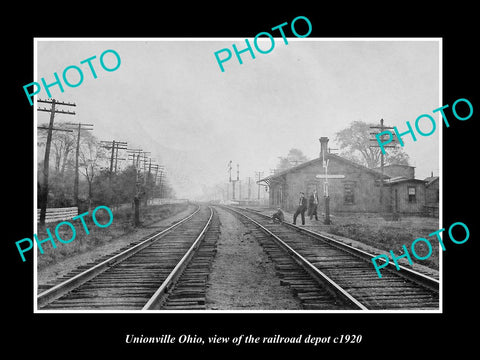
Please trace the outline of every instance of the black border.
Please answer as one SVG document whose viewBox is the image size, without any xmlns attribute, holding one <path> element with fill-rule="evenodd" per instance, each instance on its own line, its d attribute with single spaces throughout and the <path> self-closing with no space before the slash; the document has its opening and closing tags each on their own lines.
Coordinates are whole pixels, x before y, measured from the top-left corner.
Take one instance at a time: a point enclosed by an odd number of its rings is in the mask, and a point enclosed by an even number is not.
<svg viewBox="0 0 480 360">
<path fill-rule="evenodd" d="M 475 326 L 466 327 L 475 312 L 475 290 L 468 287 L 473 284 L 476 225 L 471 209 L 475 203 L 475 128 L 479 111 L 478 92 L 473 91 L 478 75 L 473 16 L 475 9 L 459 3 L 450 6 L 424 9 L 404 3 L 383 8 L 344 4 L 335 10 L 320 4 L 292 8 L 293 4 L 278 4 L 264 12 L 245 3 L 211 5 L 201 4 L 197 10 L 184 3 L 182 10 L 174 10 L 161 4 L 110 4 L 103 9 L 99 5 L 73 4 L 71 10 L 63 4 L 50 3 L 16 11 L 16 27 L 3 29 L 6 37 L 7 83 L 4 100 L 13 98 L 14 104 L 3 102 L 9 113 L 4 122 L 6 138 L 10 140 L 5 148 L 4 190 L 7 194 L 4 228 L 6 235 L 2 243 L 7 287 L 12 293 L 4 293 L 7 338 L 6 345 L 13 350 L 24 351 L 27 347 L 42 352 L 69 350 L 77 354 L 97 354 L 104 351 L 118 350 L 123 354 L 141 354 L 144 350 L 166 355 L 165 350 L 177 352 L 188 347 L 173 345 L 125 345 L 125 334 L 156 336 L 167 333 L 174 335 L 185 334 L 235 336 L 246 333 L 258 336 L 311 334 L 317 336 L 348 334 L 362 334 L 362 343 L 356 345 L 288 346 L 271 345 L 267 346 L 191 346 L 187 348 L 201 354 L 209 349 L 240 354 L 249 351 L 285 352 L 340 353 L 351 351 L 356 354 L 384 355 L 396 353 L 440 355 L 443 349 L 460 347 L 464 351 L 472 345 Z M 25 263 L 21 262 L 14 244 L 19 239 L 32 236 L 33 182 L 33 109 L 26 101 L 22 86 L 33 80 L 33 37 L 251 37 L 300 15 L 308 17 L 313 25 L 312 37 L 443 37 L 443 104 L 451 104 L 459 98 L 468 98 L 474 106 L 474 116 L 463 123 L 452 118 L 451 128 L 443 128 L 443 224 L 447 227 L 458 220 L 467 224 L 470 230 L 470 240 L 462 245 L 454 245 L 447 239 L 444 257 L 444 314 L 166 314 L 33 314 L 32 256 Z"/>
</svg>

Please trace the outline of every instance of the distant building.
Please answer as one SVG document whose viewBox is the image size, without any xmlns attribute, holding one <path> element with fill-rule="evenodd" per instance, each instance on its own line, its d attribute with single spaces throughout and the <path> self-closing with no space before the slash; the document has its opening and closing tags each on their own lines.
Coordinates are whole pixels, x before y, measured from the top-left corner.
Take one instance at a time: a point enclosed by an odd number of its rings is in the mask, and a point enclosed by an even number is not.
<svg viewBox="0 0 480 360">
<path fill-rule="evenodd" d="M 384 166 L 383 183 L 381 171 L 377 169 L 370 169 L 345 158 L 328 152 L 328 138 L 322 137 L 320 141 L 320 153 L 319 157 L 296 166 L 261 179 L 258 183 L 269 186 L 269 206 L 274 207 L 280 207 L 288 211 L 294 211 L 297 206 L 300 192 L 304 192 L 307 197 L 316 189 L 319 196 L 319 210 L 324 209 L 324 197 L 327 186 L 330 199 L 330 213 L 341 212 L 395 212 L 407 214 L 422 214 L 426 213 L 427 193 L 432 204 L 435 204 L 435 200 L 427 189 L 427 181 L 414 178 L 414 167 L 405 165 L 392 165 Z M 328 160 L 328 167 L 324 166 Z M 436 203 L 438 209 L 438 197 Z"/>
</svg>

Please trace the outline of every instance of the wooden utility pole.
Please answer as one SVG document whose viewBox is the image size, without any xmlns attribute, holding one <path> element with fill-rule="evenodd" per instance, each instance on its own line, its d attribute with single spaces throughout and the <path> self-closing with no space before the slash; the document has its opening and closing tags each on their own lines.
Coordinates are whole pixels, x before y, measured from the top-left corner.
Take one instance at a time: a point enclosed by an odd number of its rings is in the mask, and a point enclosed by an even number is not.
<svg viewBox="0 0 480 360">
<path fill-rule="evenodd" d="M 145 152 L 140 149 L 127 149 L 127 152 L 130 153 L 129 156 L 132 156 L 134 169 L 135 173 L 135 186 L 133 203 L 134 207 L 134 226 L 140 226 L 141 222 L 140 221 L 140 199 L 144 194 L 141 193 L 140 175 L 141 169 L 140 171 L 141 162 L 140 164 L 141 158 L 140 160 L 141 154 L 143 158 L 144 176 L 146 176 L 146 154 L 151 152 Z M 147 179 L 145 177 L 144 182 L 144 189 L 147 189 L 145 187 Z"/>
<path fill-rule="evenodd" d="M 135 195 L 136 197 L 138 184 L 137 185 L 138 179 L 138 169 L 137 171 L 140 154 L 142 153 L 142 149 L 127 149 L 127 151 L 129 158 L 131 155 L 132 159 L 132 165 L 134 169 L 135 174 L 134 189 L 134 197 Z"/>
<path fill-rule="evenodd" d="M 79 205 L 78 201 L 79 185 L 79 160 L 80 142 L 81 130 L 86 130 L 90 131 L 93 130 L 93 124 L 75 123 L 66 123 L 67 125 L 71 125 L 78 126 L 77 143 L 76 148 L 75 169 L 74 192 L 74 199 L 75 207 Z"/>
<path fill-rule="evenodd" d="M 119 146 L 116 146 L 115 163 L 114 168 L 114 172 L 116 175 L 117 169 L 118 160 L 126 160 L 126 158 L 119 158 L 118 155 Z"/>
<path fill-rule="evenodd" d="M 228 164 L 229 178 L 229 182 L 232 183 L 232 200 L 235 200 L 235 184 L 238 180 L 239 182 L 239 166 L 237 163 L 237 180 L 232 180 L 231 171 L 232 173 L 232 161 L 230 160 Z"/>
<path fill-rule="evenodd" d="M 235 185 L 239 180 L 239 164 L 237 164 L 237 178 L 236 180 L 232 180 L 231 175 L 231 170 L 232 168 L 231 163 L 232 161 L 229 162 L 229 167 L 230 175 L 229 179 L 232 184 L 232 200 L 235 200 Z"/>
<path fill-rule="evenodd" d="M 322 166 L 323 166 L 325 170 L 324 189 L 325 216 L 324 223 L 324 224 L 329 225 L 331 224 L 330 215 L 330 202 L 328 184 L 328 169 L 329 159 L 325 160 L 325 151 L 322 151 Z M 321 143 L 325 138 L 320 138 Z M 328 138 L 325 140 L 328 141 Z"/>
<path fill-rule="evenodd" d="M 152 159 L 151 158 L 149 159 L 148 172 L 145 179 L 145 202 L 144 200 L 145 206 L 148 204 L 148 198 L 150 193 L 151 181 L 152 160 Z"/>
<path fill-rule="evenodd" d="M 143 163 L 143 167 L 144 181 L 144 185 L 146 185 L 147 179 L 146 175 L 146 171 L 147 159 L 146 154 L 151 154 L 151 152 L 142 152 L 143 156 L 142 160 L 141 160 Z"/>
<path fill-rule="evenodd" d="M 164 182 L 164 169 L 161 169 L 160 171 L 159 178 L 160 196 L 161 200 L 164 196 L 163 188 Z"/>
<path fill-rule="evenodd" d="M 149 152 L 142 151 L 137 158 L 137 164 L 139 180 L 138 181 L 138 186 L 137 191 L 140 197 L 144 197 L 146 195 L 147 173 L 147 162 L 148 160 L 146 155 L 151 153 Z M 142 169 L 143 167 L 143 171 L 142 173 Z"/>
<path fill-rule="evenodd" d="M 239 176 L 239 164 L 237 164 L 237 180 L 236 180 L 239 184 L 239 201 L 240 201 L 242 196 L 241 191 L 241 182 Z"/>
<path fill-rule="evenodd" d="M 101 141 L 100 143 L 101 147 L 108 149 L 111 149 L 110 170 L 109 172 L 110 176 L 110 181 L 111 179 L 114 168 L 114 163 L 115 165 L 115 173 L 116 171 L 116 164 L 118 160 L 118 149 L 127 150 L 127 142 L 117 141 L 113 140 L 111 141 Z"/>
<path fill-rule="evenodd" d="M 260 188 L 261 186 L 259 182 L 260 180 L 263 176 L 263 172 L 258 171 L 256 172 L 255 172 L 257 184 L 258 184 L 258 192 L 257 199 L 260 200 Z"/>
<path fill-rule="evenodd" d="M 155 175 L 154 176 L 153 181 L 151 181 L 152 187 L 154 189 L 157 183 L 157 179 L 159 171 L 159 170 L 162 171 L 164 170 L 164 167 L 161 165 L 156 164 L 152 164 L 151 167 L 152 172 L 155 171 Z M 152 197 L 155 197 L 155 193 L 153 191 L 152 193 Z"/>
<path fill-rule="evenodd" d="M 384 155 L 382 150 L 381 153 L 381 170 L 380 191 L 380 204 L 383 204 L 383 191 L 384 183 L 383 185 L 384 179 L 383 181 L 384 173 Z M 384 122 L 383 117 L 380 121 L 380 126 L 369 126 L 371 127 L 369 128 L 380 129 L 380 132 L 375 132 L 369 134 L 373 135 L 376 135 L 381 133 L 386 130 L 395 128 L 391 127 L 384 126 Z M 374 145 L 370 145 L 370 147 L 380 147 L 376 138 L 376 136 L 374 139 L 370 139 L 370 141 L 374 141 L 378 144 Z M 385 145 L 382 147 L 387 148 L 394 148 L 397 146 L 395 145 Z M 394 143 L 395 141 L 395 137 L 393 141 Z"/>
<path fill-rule="evenodd" d="M 50 112 L 50 119 L 49 124 L 46 144 L 44 161 L 43 178 L 43 183 L 40 190 L 39 204 L 40 206 L 40 225 L 44 225 L 45 223 L 46 212 L 48 200 L 48 194 L 49 188 L 48 184 L 49 172 L 49 158 L 53 127 L 55 114 L 58 113 L 70 115 L 75 115 L 75 112 L 71 111 L 67 111 L 56 109 L 56 105 L 73 106 L 77 105 L 73 103 L 68 103 L 57 101 L 53 98 L 48 100 L 37 99 L 37 102 L 52 104 L 50 109 L 44 108 L 39 108 L 36 110 L 41 111 Z"/>
<path fill-rule="evenodd" d="M 159 170 L 162 171 L 164 170 L 164 166 L 163 165 L 153 164 L 152 165 L 152 170 L 155 170 L 155 174 L 153 182 L 154 185 L 158 184 L 157 183 L 157 178 Z"/>
<path fill-rule="evenodd" d="M 134 197 L 133 201 L 134 205 L 134 226 L 137 226 L 136 227 L 140 225 L 140 208 L 139 210 L 140 205 L 139 190 L 138 192 L 139 186 L 139 174 L 138 165 L 140 154 L 140 153 L 137 154 L 137 158 L 135 163 L 135 152 L 133 155 L 134 162 L 135 180 Z"/>
<path fill-rule="evenodd" d="M 135 155 L 140 154 L 142 151 L 142 149 L 127 149 L 128 156 L 132 156 L 132 161 L 133 159 L 132 165 L 135 166 L 135 159 L 136 159 Z"/>
</svg>

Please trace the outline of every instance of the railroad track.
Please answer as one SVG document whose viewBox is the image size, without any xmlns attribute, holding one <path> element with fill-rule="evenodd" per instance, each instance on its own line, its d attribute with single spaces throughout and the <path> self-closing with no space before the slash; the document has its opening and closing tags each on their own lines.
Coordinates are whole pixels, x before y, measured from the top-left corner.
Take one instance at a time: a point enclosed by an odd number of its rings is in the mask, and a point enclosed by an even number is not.
<svg viewBox="0 0 480 360">
<path fill-rule="evenodd" d="M 254 226 L 263 233 L 256 236 L 263 243 L 267 237 L 276 243 L 274 247 L 269 243 L 268 248 L 273 249 L 280 261 L 285 261 L 286 254 L 305 270 L 320 285 L 336 298 L 342 309 L 373 310 L 439 310 L 439 281 L 406 268 L 398 271 L 394 268 L 387 269 L 380 280 L 371 262 L 372 255 L 332 239 L 302 228 L 286 223 L 281 224 L 273 223 L 269 217 L 248 209 L 224 207 L 241 218 L 244 224 Z M 316 305 L 315 295 L 307 304 L 307 308 L 321 308 L 322 304 Z M 281 248 L 282 254 L 278 253 Z"/>
<path fill-rule="evenodd" d="M 216 247 L 218 239 L 220 235 L 220 222 L 218 218 L 218 214 L 214 211 L 210 226 L 194 257 L 188 264 L 185 269 L 171 288 L 171 290 L 163 297 L 156 300 L 156 305 L 152 304 L 152 309 L 173 310 L 206 310 L 206 299 L 205 297 L 206 287 L 211 270 L 212 263 L 217 251 Z"/>
<path fill-rule="evenodd" d="M 169 293 L 197 253 L 204 239 L 208 239 L 208 245 L 214 244 L 215 232 L 209 233 L 210 228 L 214 222 L 214 209 L 204 206 L 199 206 L 197 210 L 180 221 L 121 252 L 101 261 L 86 269 L 79 269 L 74 276 L 44 291 L 37 296 L 37 307 L 42 310 L 149 310 L 160 309 L 166 300 Z M 200 281 L 196 283 L 197 297 L 192 299 L 196 305 L 201 305 L 198 294 Z M 214 256 L 214 251 L 211 247 L 209 255 Z M 205 259 L 205 251 L 201 254 Z M 187 307 L 187 301 L 182 304 Z M 191 300 L 189 307 L 193 306 Z"/>
<path fill-rule="evenodd" d="M 339 296 L 338 292 L 334 291 L 327 287 L 310 274 L 310 269 L 306 268 L 300 260 L 291 256 L 280 247 L 278 245 L 273 238 L 254 222 L 248 218 L 239 214 L 230 208 L 222 207 L 220 211 L 224 211 L 230 213 L 235 216 L 245 229 L 244 233 L 258 242 L 274 265 L 275 273 L 279 280 L 279 284 L 290 288 L 294 296 L 300 304 L 302 309 L 309 310 L 350 310 L 357 309 L 357 306 L 349 299 L 343 296 Z"/>
</svg>

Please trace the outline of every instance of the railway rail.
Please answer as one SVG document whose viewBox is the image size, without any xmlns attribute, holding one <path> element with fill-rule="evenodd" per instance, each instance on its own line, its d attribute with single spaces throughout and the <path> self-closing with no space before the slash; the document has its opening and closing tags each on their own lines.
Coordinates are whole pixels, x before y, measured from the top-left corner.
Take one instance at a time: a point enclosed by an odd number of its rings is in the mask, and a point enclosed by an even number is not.
<svg viewBox="0 0 480 360">
<path fill-rule="evenodd" d="M 119 253 L 104 259 L 86 269 L 82 268 L 72 277 L 44 291 L 37 296 L 37 305 L 40 310 L 151 310 L 160 308 L 166 298 L 169 291 L 197 253 L 204 239 L 209 238 L 209 245 L 216 237 L 208 233 L 214 218 L 214 210 L 206 206 L 199 206 L 194 212 L 178 222 Z M 214 255 L 214 250 L 210 249 L 210 255 Z M 200 299 L 194 299 L 198 305 Z"/>
<path fill-rule="evenodd" d="M 345 304 L 343 309 L 372 310 L 439 310 L 439 281 L 406 268 L 398 271 L 394 268 L 386 272 L 384 276 L 380 279 L 371 263 L 372 255 L 317 233 L 286 223 L 281 224 L 272 222 L 270 218 L 253 210 L 229 206 L 224 208 L 237 215 L 246 224 L 252 224 L 263 232 L 263 238 L 269 238 L 275 242 L 277 249 L 281 248 L 284 254 L 288 253 L 295 262 L 304 268 L 306 272 L 338 299 L 341 303 Z"/>
<path fill-rule="evenodd" d="M 371 263 L 372 255 L 309 230 L 285 223 L 273 223 L 270 218 L 251 209 L 227 206 L 201 206 L 189 215 L 170 226 L 119 251 L 115 254 L 78 268 L 66 278 L 48 288 L 40 286 L 41 293 L 37 296 L 37 305 L 40 310 L 206 310 L 206 288 L 221 231 L 218 213 L 226 211 L 234 215 L 260 244 L 273 262 L 281 285 L 289 286 L 300 302 L 303 309 L 326 310 L 433 310 L 439 309 L 439 281 L 405 268 L 399 271 L 394 268 L 379 279 Z"/>
<path fill-rule="evenodd" d="M 159 293 L 158 298 L 152 298 L 151 303 L 147 305 L 150 309 L 173 310 L 206 310 L 206 288 L 210 273 L 213 260 L 216 254 L 217 248 L 216 248 L 220 233 L 220 223 L 217 212 L 214 210 L 211 224 L 203 240 L 200 244 L 196 253 L 192 260 L 187 264 L 184 270 L 172 286 L 170 291 L 163 293 Z"/>
</svg>

